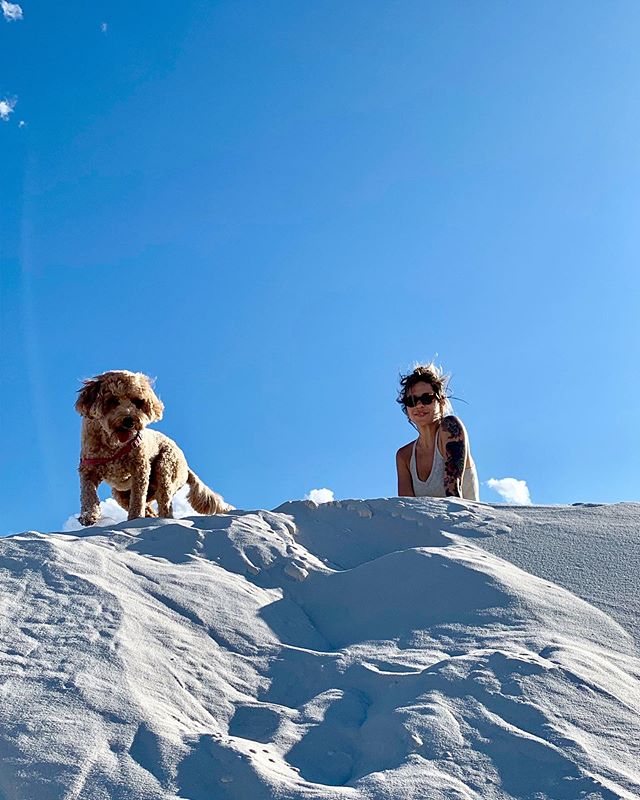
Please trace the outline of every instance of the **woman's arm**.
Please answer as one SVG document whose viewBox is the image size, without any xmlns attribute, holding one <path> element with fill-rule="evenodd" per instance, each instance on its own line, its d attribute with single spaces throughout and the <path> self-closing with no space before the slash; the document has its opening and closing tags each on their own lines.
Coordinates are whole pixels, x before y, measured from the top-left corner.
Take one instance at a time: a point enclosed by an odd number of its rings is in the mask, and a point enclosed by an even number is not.
<svg viewBox="0 0 640 800">
<path fill-rule="evenodd" d="M 468 441 L 466 431 L 461 421 L 456 416 L 446 416 L 441 423 L 441 441 L 445 463 L 444 488 L 446 496 L 462 497 L 462 481 L 468 453 Z"/>
<path fill-rule="evenodd" d="M 415 496 L 410 472 L 406 458 L 406 446 L 397 450 L 396 458 L 396 462 L 398 481 L 398 496 L 414 497 Z"/>
</svg>

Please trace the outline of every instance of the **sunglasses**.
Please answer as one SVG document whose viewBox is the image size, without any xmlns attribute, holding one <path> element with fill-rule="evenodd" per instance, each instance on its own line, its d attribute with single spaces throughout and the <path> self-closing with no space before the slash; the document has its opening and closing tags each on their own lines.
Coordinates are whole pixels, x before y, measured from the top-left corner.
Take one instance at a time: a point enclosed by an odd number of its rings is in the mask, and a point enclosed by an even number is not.
<svg viewBox="0 0 640 800">
<path fill-rule="evenodd" d="M 409 394 L 404 398 L 403 403 L 406 407 L 410 407 L 411 408 L 415 407 L 420 403 L 423 405 L 431 405 L 431 404 L 437 396 L 436 394 L 432 393 L 424 393 L 418 396 Z"/>
</svg>

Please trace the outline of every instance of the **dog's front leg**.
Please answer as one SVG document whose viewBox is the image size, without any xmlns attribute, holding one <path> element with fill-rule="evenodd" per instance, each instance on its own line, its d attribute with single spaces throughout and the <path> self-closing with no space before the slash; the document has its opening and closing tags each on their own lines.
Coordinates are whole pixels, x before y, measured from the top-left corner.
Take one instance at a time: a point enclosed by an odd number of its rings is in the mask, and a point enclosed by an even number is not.
<svg viewBox="0 0 640 800">
<path fill-rule="evenodd" d="M 151 467 L 147 459 L 141 459 L 134 472 L 133 472 L 130 497 L 128 519 L 130 520 L 146 516 L 144 515 L 149 485 Z"/>
<path fill-rule="evenodd" d="M 100 501 L 97 492 L 97 486 L 99 482 L 95 478 L 81 472 L 80 474 L 81 492 L 81 513 L 78 518 L 80 523 L 84 526 L 88 526 L 93 524 L 99 520 L 101 515 L 100 508 Z"/>
</svg>

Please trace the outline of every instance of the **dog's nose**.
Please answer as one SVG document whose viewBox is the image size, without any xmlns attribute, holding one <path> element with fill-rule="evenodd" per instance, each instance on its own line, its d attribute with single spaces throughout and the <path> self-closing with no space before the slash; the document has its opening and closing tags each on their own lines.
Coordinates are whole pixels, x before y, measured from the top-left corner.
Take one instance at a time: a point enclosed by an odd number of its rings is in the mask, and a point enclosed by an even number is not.
<svg viewBox="0 0 640 800">
<path fill-rule="evenodd" d="M 125 417 L 121 423 L 123 428 L 130 429 L 134 426 L 134 421 L 132 417 Z"/>
</svg>

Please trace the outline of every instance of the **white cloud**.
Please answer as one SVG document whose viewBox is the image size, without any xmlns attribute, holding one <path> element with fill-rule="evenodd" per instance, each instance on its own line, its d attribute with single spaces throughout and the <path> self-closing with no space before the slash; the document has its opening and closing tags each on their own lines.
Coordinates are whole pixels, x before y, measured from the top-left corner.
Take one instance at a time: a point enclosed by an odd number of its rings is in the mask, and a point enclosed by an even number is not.
<svg viewBox="0 0 640 800">
<path fill-rule="evenodd" d="M 317 504 L 332 502 L 334 499 L 334 495 L 333 491 L 327 488 L 322 488 L 318 489 L 313 489 L 307 494 L 306 494 L 304 499 L 313 501 Z"/>
<path fill-rule="evenodd" d="M 104 34 L 106 34 L 108 30 L 108 23 L 106 22 L 102 22 L 100 26 L 101 32 Z"/>
<path fill-rule="evenodd" d="M 510 477 L 498 479 L 492 478 L 486 481 L 486 485 L 495 491 L 508 503 L 520 505 L 531 505 L 532 502 L 526 481 Z"/>
<path fill-rule="evenodd" d="M 123 508 L 119 506 L 117 502 L 112 497 L 100 503 L 101 513 L 101 517 L 98 523 L 101 527 L 111 524 L 115 524 L 126 519 L 127 515 Z M 73 515 L 67 519 L 63 526 L 62 530 L 66 532 L 82 530 L 83 526 L 78 521 L 77 515 Z"/>
<path fill-rule="evenodd" d="M 16 21 L 23 18 L 23 13 L 20 5 L 9 2 L 6 0 L 1 0 L 0 4 L 4 16 L 7 21 Z"/>
<path fill-rule="evenodd" d="M 117 524 L 127 519 L 127 512 L 112 498 L 108 498 L 100 503 L 101 517 L 97 524 L 101 527 Z M 191 516 L 199 516 L 195 510 L 191 507 L 187 500 L 187 496 L 189 489 L 187 484 L 177 492 L 172 501 L 173 513 L 175 518 L 181 518 Z M 79 523 L 77 514 L 68 518 L 64 524 L 62 530 L 66 532 L 82 530 L 83 526 Z"/>
<path fill-rule="evenodd" d="M 16 100 L 6 98 L 0 101 L 0 117 L 3 121 L 7 121 L 10 115 L 14 110 L 16 104 Z"/>
<path fill-rule="evenodd" d="M 26 122 L 25 120 L 20 120 L 18 124 L 18 127 L 21 128 L 25 127 L 27 123 Z"/>
</svg>

